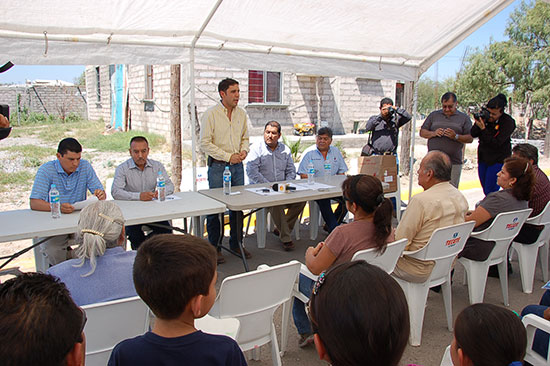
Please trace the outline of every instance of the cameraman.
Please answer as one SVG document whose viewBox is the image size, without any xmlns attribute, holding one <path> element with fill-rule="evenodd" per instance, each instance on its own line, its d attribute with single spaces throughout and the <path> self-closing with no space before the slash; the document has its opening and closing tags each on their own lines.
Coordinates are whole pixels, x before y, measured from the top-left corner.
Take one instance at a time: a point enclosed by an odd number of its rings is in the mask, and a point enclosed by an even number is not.
<svg viewBox="0 0 550 366">
<path fill-rule="evenodd" d="M 472 123 L 469 117 L 464 113 L 457 111 L 457 98 L 455 94 L 451 92 L 446 92 L 441 98 L 442 109 L 430 113 L 424 122 L 419 133 L 421 137 L 428 139 L 428 151 L 438 150 L 444 152 L 450 157 L 452 165 L 451 178 L 451 184 L 457 188 L 460 180 L 463 158 L 464 144 L 470 143 L 474 140 L 470 134 Z"/>
<path fill-rule="evenodd" d="M 392 154 L 396 153 L 398 141 L 398 129 L 411 120 L 411 115 L 405 109 L 393 107 L 393 101 L 389 98 L 383 98 L 380 102 L 380 114 L 375 116 L 371 116 L 366 125 L 366 131 L 372 131 L 367 144 L 363 148 L 361 156 Z"/>
<path fill-rule="evenodd" d="M 511 156 L 511 135 L 515 129 L 515 120 L 509 115 L 503 112 L 508 102 L 506 96 L 501 93 L 487 102 L 487 108 L 474 115 L 475 123 L 471 130 L 471 136 L 479 138 L 478 155 L 478 175 L 485 195 L 499 190 L 497 183 L 497 174 L 502 168 L 504 159 Z"/>
</svg>

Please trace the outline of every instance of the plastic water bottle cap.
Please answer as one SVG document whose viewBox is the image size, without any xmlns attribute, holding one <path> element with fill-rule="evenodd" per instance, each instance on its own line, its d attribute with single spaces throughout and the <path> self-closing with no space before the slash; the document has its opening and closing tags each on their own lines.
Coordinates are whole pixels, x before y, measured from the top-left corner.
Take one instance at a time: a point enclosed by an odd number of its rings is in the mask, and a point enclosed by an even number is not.
<svg viewBox="0 0 550 366">
<path fill-rule="evenodd" d="M 51 188 L 56 188 L 56 184 L 51 184 Z"/>
</svg>

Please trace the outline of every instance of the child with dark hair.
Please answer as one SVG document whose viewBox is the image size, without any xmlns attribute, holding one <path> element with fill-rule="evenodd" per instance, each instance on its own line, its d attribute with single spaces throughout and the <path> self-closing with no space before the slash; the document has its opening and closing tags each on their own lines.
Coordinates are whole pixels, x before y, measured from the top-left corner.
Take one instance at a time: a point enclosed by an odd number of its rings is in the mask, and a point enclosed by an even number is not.
<svg viewBox="0 0 550 366">
<path fill-rule="evenodd" d="M 312 273 L 317 275 L 335 265 L 350 261 L 357 251 L 374 248 L 381 252 L 385 250 L 387 243 L 393 241 L 394 237 L 391 226 L 392 206 L 390 200 L 384 197 L 382 185 L 379 179 L 372 176 L 359 174 L 361 175 L 349 176 L 342 184 L 343 197 L 346 203 L 346 207 L 354 216 L 354 221 L 348 224 L 339 226 L 334 229 L 324 242 L 320 242 L 316 247 L 310 247 L 306 250 L 305 261 L 307 267 Z M 294 322 L 300 335 L 299 346 L 303 347 L 312 343 L 313 339 L 310 325 L 305 310 L 305 304 L 299 300 L 295 298 L 293 309 Z M 300 274 L 299 285 L 299 291 L 306 295 L 310 295 L 313 282 L 310 278 Z"/>
<path fill-rule="evenodd" d="M 401 288 L 393 278 L 381 269 L 364 261 L 354 261 L 341 264 L 320 275 L 313 289 L 310 304 L 310 315 L 314 333 L 314 341 L 319 357 L 335 366 L 362 365 L 377 365 L 391 366 L 398 365 L 408 341 L 410 328 L 408 306 L 405 296 Z"/>
<path fill-rule="evenodd" d="M 215 286 L 217 278 L 216 266 L 217 254 L 215 248 L 204 240 L 190 235 L 159 234 L 148 239 L 141 245 L 137 253 L 133 270 L 134 285 L 138 294 L 149 307 L 156 317 L 152 331 L 137 337 L 123 341 L 116 346 L 111 355 L 108 365 L 232 365 L 246 365 L 245 358 L 237 343 L 227 336 L 205 334 L 194 327 L 194 320 L 205 316 L 214 304 L 216 296 Z"/>
<path fill-rule="evenodd" d="M 457 317 L 454 328 L 454 338 L 451 344 L 451 358 L 454 366 L 463 366 L 467 365 L 478 366 L 521 366 L 526 351 L 527 339 L 525 328 L 518 316 L 509 310 L 492 304 L 478 303 L 465 308 Z"/>
</svg>

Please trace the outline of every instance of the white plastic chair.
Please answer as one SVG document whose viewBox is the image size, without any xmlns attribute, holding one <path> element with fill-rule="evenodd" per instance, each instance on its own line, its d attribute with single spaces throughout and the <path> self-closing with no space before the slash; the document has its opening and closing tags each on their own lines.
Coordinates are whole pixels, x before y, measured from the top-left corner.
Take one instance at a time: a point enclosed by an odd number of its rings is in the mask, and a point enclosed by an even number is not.
<svg viewBox="0 0 550 366">
<path fill-rule="evenodd" d="M 523 291 L 525 293 L 532 293 L 537 257 L 539 255 L 543 276 L 544 283 L 548 281 L 548 259 L 550 235 L 550 202 L 548 202 L 544 209 L 540 214 L 525 221 L 526 224 L 539 225 L 543 225 L 544 229 L 540 233 L 536 242 L 532 244 L 524 244 L 517 242 L 512 242 L 512 248 L 517 252 Z"/>
<path fill-rule="evenodd" d="M 530 209 L 525 209 L 498 214 L 490 226 L 484 230 L 477 232 L 473 232 L 470 236 L 487 241 L 493 241 L 496 243 L 487 260 L 482 262 L 471 260 L 463 257 L 458 259 L 465 269 L 465 275 L 467 275 L 470 304 L 479 303 L 483 301 L 489 266 L 494 265 L 498 265 L 498 269 L 503 297 L 503 304 L 508 307 L 508 282 L 507 259 L 508 249 L 510 244 L 519 231 L 532 210 Z"/>
<path fill-rule="evenodd" d="M 446 347 L 446 348 L 441 361 L 440 366 L 453 366 L 453 365 L 450 352 L 451 346 L 452 345 L 450 345 Z"/>
<path fill-rule="evenodd" d="M 259 266 L 257 270 L 228 277 L 223 280 L 217 299 L 209 314 L 214 317 L 222 319 L 230 317 L 239 319 L 240 328 L 235 339 L 243 351 L 254 350 L 253 359 L 259 360 L 259 347 L 271 341 L 271 350 L 273 366 L 281 366 L 281 361 L 273 318 L 274 311 L 282 304 L 286 304 L 287 309 L 291 299 L 292 290 L 300 269 L 300 263 L 296 261 L 291 261 L 287 263 L 270 267 L 265 265 Z"/>
<path fill-rule="evenodd" d="M 146 304 L 138 296 L 134 297 L 87 305 L 82 307 L 86 311 L 87 321 L 84 331 L 86 338 L 86 365 L 91 366 L 99 365 L 103 366 L 107 364 L 112 350 L 116 344 L 123 340 L 143 334 L 149 330 L 149 310 Z"/>
<path fill-rule="evenodd" d="M 388 244 L 384 253 L 380 254 L 376 248 L 373 248 L 359 251 L 354 254 L 352 260 L 364 260 L 368 263 L 378 266 L 389 274 L 393 272 L 396 264 L 399 258 L 402 254 L 405 247 L 408 239 L 404 238 Z"/>
<path fill-rule="evenodd" d="M 533 314 L 527 314 L 521 319 L 526 329 L 527 335 L 527 341 L 526 354 L 524 358 L 524 361 L 528 362 L 532 365 L 537 366 L 550 366 L 550 358 L 546 359 L 533 350 L 532 349 L 534 339 L 537 328 L 545 332 L 550 333 L 550 322 L 545 319 Z"/>
<path fill-rule="evenodd" d="M 402 239 L 388 244 L 384 254 L 379 254 L 376 248 L 368 249 L 356 252 L 351 260 L 364 260 L 369 263 L 378 266 L 384 270 L 389 274 L 393 272 L 398 259 L 401 255 L 407 243 L 407 239 Z M 285 353 L 288 340 L 288 327 L 290 323 L 290 309 L 292 305 L 292 301 L 287 309 L 286 305 L 283 311 L 283 321 L 281 333 L 281 354 Z M 309 297 L 300 292 L 298 288 L 298 282 L 296 282 L 292 296 L 305 303 L 309 302 Z M 305 264 L 301 264 L 300 273 L 316 282 L 318 276 L 311 273 Z"/>
<path fill-rule="evenodd" d="M 431 237 L 426 246 L 417 251 L 411 252 L 404 251 L 404 254 L 416 259 L 426 261 L 435 261 L 435 264 L 429 277 L 424 283 L 417 283 L 409 282 L 399 278 L 394 277 L 401 286 L 406 296 L 408 302 L 410 319 L 410 334 L 409 341 L 412 346 L 420 346 L 425 309 L 429 288 L 441 285 L 447 320 L 448 329 L 452 332 L 451 278 L 450 274 L 454 260 L 458 254 L 463 248 L 475 224 L 474 222 L 467 222 L 438 229 L 433 232 Z"/>
<path fill-rule="evenodd" d="M 238 319 L 234 318 L 227 318 L 221 319 L 215 318 L 210 315 L 206 314 L 205 316 L 197 319 L 195 319 L 195 327 L 205 333 L 211 334 L 224 335 L 229 337 L 235 340 L 237 335 L 240 328 L 240 323 Z"/>
</svg>

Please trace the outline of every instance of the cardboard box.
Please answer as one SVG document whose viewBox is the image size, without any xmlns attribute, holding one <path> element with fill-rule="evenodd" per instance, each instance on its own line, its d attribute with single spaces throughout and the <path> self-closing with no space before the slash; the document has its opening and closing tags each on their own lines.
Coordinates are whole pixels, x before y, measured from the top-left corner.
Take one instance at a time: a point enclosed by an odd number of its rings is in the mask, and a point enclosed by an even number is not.
<svg viewBox="0 0 550 366">
<path fill-rule="evenodd" d="M 371 156 L 363 156 L 358 159 L 358 172 L 361 174 L 365 174 L 375 176 L 383 182 L 389 184 L 389 188 L 383 184 L 384 188 L 384 193 L 393 192 L 397 191 L 397 170 L 396 157 L 393 155 L 375 155 Z"/>
</svg>

